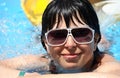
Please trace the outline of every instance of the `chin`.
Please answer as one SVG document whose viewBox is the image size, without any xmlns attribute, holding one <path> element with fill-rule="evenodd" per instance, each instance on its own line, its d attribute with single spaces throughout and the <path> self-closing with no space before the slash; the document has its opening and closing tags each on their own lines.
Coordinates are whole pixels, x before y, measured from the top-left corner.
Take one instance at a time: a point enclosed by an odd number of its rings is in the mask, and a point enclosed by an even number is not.
<svg viewBox="0 0 120 78">
<path fill-rule="evenodd" d="M 82 72 L 82 69 L 77 66 L 78 65 L 72 64 L 66 64 L 68 65 L 61 66 L 57 66 L 57 71 L 60 73 L 77 73 Z"/>
<path fill-rule="evenodd" d="M 57 72 L 60 73 L 74 73 L 83 72 L 82 68 L 81 70 L 82 66 L 77 64 L 78 63 L 75 63 L 71 62 L 73 63 L 68 62 L 70 63 L 66 62 L 62 63 L 64 62 L 60 63 L 62 64 L 55 63 L 56 69 L 57 67 Z"/>
<path fill-rule="evenodd" d="M 62 66 L 66 69 L 71 69 L 78 68 L 77 65 L 73 64 L 69 64 L 65 66 Z"/>
</svg>

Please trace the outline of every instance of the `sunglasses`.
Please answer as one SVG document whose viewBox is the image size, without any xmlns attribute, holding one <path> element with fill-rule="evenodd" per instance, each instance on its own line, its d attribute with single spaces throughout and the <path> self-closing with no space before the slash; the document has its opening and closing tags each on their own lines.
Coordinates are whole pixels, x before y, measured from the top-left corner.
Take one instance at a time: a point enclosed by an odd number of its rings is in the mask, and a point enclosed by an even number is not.
<svg viewBox="0 0 120 78">
<path fill-rule="evenodd" d="M 48 44 L 48 45 L 53 46 L 57 46 L 64 45 L 67 40 L 68 36 L 71 36 L 76 43 L 81 44 L 86 44 L 91 43 L 94 39 L 94 30 L 88 27 L 84 28 L 82 27 L 78 27 L 80 28 L 71 28 L 61 29 L 57 29 L 51 30 L 45 33 L 46 40 Z"/>
</svg>

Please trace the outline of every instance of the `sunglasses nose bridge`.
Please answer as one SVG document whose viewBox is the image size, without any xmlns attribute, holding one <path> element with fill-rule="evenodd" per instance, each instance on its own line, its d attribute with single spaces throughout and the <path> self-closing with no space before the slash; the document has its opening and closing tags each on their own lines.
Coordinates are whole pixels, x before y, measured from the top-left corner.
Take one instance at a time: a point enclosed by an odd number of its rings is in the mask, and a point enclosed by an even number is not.
<svg viewBox="0 0 120 78">
<path fill-rule="evenodd" d="M 66 29 L 68 30 L 68 34 L 66 39 L 70 38 L 68 37 L 70 36 L 71 37 L 73 41 L 75 41 L 73 36 L 72 33 L 72 29 Z"/>
<path fill-rule="evenodd" d="M 68 36 L 72 36 L 71 30 L 73 29 L 67 29 L 68 31 Z"/>
</svg>

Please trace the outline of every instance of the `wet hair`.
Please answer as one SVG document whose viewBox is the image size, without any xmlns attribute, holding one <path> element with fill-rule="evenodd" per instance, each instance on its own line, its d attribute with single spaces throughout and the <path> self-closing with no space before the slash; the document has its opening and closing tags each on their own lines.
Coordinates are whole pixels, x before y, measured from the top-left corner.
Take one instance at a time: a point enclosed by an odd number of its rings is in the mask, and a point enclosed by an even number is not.
<svg viewBox="0 0 120 78">
<path fill-rule="evenodd" d="M 62 19 L 63 16 L 64 19 L 67 27 L 69 27 L 70 22 L 72 21 L 74 23 L 73 17 L 79 22 L 82 24 L 82 21 L 84 22 L 90 27 L 95 30 L 95 33 L 97 33 L 99 37 L 98 39 L 98 43 L 100 41 L 101 37 L 101 35 L 99 25 L 98 18 L 95 11 L 94 10 L 94 9 L 91 4 L 88 0 L 55 0 L 51 1 L 45 10 L 42 17 L 42 27 L 41 40 L 44 47 L 43 37 L 44 39 L 45 34 L 48 30 L 52 29 L 56 22 L 57 19 L 57 23 L 59 26 L 59 24 Z M 81 21 L 78 17 L 78 16 L 83 20 Z"/>
</svg>

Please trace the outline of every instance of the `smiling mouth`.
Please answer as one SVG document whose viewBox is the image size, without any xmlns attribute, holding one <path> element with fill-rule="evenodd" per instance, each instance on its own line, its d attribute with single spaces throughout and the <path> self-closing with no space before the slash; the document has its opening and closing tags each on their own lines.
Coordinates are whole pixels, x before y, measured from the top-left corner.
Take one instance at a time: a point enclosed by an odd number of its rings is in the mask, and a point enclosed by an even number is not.
<svg viewBox="0 0 120 78">
<path fill-rule="evenodd" d="M 61 55 L 65 58 L 63 59 L 69 60 L 73 60 L 79 57 L 80 55 L 80 53 L 76 54 L 63 54 Z"/>
</svg>

